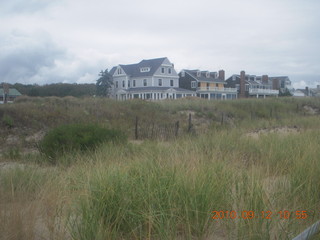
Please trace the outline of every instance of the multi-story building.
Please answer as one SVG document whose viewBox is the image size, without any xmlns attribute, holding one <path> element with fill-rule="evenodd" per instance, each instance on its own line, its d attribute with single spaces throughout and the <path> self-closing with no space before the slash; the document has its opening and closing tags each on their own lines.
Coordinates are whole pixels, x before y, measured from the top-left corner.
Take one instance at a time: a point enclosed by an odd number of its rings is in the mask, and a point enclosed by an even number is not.
<svg viewBox="0 0 320 240">
<path fill-rule="evenodd" d="M 237 99 L 237 89 L 233 87 L 234 88 L 227 88 L 224 86 L 228 83 L 225 82 L 225 74 L 224 70 L 220 70 L 219 73 L 215 72 L 204 71 L 196 70 L 182 70 L 179 74 L 179 84 L 181 88 L 187 89 L 195 92 L 198 97 L 208 99 Z"/>
<path fill-rule="evenodd" d="M 288 76 L 278 76 L 274 77 L 269 77 L 269 81 L 271 81 L 273 85 L 274 89 L 279 90 L 279 92 L 284 94 L 284 93 L 288 92 L 292 94 L 293 94 L 294 90 L 294 89 L 291 84 L 291 82 Z"/>
<path fill-rule="evenodd" d="M 179 77 L 172 63 L 166 57 L 157 59 L 143 60 L 137 64 L 121 65 L 121 64 L 112 68 L 109 73 L 110 73 L 113 79 L 113 97 L 118 100 L 134 99 L 135 98 L 155 100 L 168 99 L 174 99 L 191 96 L 196 96 L 195 92 L 190 90 L 179 88 Z"/>
<path fill-rule="evenodd" d="M 246 98 L 250 97 L 263 98 L 271 96 L 277 96 L 279 95 L 279 91 L 276 87 L 273 81 L 269 79 L 268 75 L 257 76 L 255 75 L 246 75 L 244 71 L 241 71 L 240 75 L 233 75 L 225 81 L 227 82 L 227 86 L 232 88 L 236 88 L 239 98 Z"/>
</svg>

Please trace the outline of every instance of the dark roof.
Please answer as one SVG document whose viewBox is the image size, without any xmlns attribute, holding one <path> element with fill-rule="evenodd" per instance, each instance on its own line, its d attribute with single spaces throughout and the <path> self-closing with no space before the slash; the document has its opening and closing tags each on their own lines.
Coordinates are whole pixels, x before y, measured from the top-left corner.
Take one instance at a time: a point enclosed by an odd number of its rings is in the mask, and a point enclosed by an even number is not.
<svg viewBox="0 0 320 240">
<path fill-rule="evenodd" d="M 199 78 L 197 75 L 197 72 L 199 72 L 199 70 L 182 70 L 184 71 L 193 77 L 195 80 L 203 82 L 207 82 L 220 83 L 227 83 L 224 80 L 217 78 L 214 77 L 214 74 L 218 74 L 215 72 L 210 72 L 210 77 L 206 77 L 206 75 L 207 71 L 200 71 L 201 74 Z"/>
<path fill-rule="evenodd" d="M 290 78 L 287 76 L 278 76 L 274 77 L 269 77 L 269 79 L 274 79 L 285 80 Z"/>
<path fill-rule="evenodd" d="M 165 57 L 163 58 L 159 58 L 146 60 L 142 60 L 142 61 L 136 64 L 132 64 L 124 65 L 120 64 L 119 66 L 124 70 L 126 74 L 132 77 L 136 77 L 153 76 L 154 74 L 164 61 L 167 58 Z M 147 72 L 142 72 L 141 73 L 140 68 L 144 68 L 142 67 L 149 67 L 151 71 Z M 112 76 L 114 72 L 116 68 L 115 66 L 113 69 L 112 67 Z"/>
<path fill-rule="evenodd" d="M 115 72 L 117 67 L 113 67 L 109 72 L 110 75 L 113 75 Z"/>
<path fill-rule="evenodd" d="M 252 80 L 246 80 L 246 82 L 250 83 L 248 84 L 262 85 L 264 85 L 260 82 L 259 82 Z"/>
<path fill-rule="evenodd" d="M 308 95 L 308 91 L 305 89 L 296 89 L 296 91 L 299 91 L 305 94 L 306 95 Z"/>
<path fill-rule="evenodd" d="M 12 96 L 21 96 L 21 93 L 17 90 L 13 88 L 10 88 L 9 90 L 9 94 L 7 95 Z M 3 88 L 0 88 L 0 95 L 3 95 L 4 93 Z"/>
</svg>

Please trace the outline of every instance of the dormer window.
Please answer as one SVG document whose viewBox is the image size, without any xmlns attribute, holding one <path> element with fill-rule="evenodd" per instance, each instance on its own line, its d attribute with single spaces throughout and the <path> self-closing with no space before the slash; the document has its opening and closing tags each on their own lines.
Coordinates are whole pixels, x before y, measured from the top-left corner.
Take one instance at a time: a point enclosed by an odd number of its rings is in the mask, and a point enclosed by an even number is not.
<svg viewBox="0 0 320 240">
<path fill-rule="evenodd" d="M 122 74 L 122 69 L 120 68 L 119 67 L 117 71 L 118 75 Z"/>
<path fill-rule="evenodd" d="M 210 72 L 206 72 L 206 78 L 210 78 Z"/>
<path fill-rule="evenodd" d="M 201 72 L 199 71 L 197 71 L 197 77 L 201 77 Z"/>
<path fill-rule="evenodd" d="M 144 68 L 140 68 L 140 72 L 149 72 L 150 71 L 150 67 L 142 67 Z"/>
<path fill-rule="evenodd" d="M 185 71 L 181 71 L 181 77 L 185 77 Z"/>
</svg>

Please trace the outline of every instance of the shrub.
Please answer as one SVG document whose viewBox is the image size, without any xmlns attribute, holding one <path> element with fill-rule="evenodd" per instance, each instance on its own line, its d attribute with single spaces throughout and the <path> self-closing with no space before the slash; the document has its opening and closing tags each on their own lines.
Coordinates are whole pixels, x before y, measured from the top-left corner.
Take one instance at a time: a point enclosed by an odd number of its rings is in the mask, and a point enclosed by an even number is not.
<svg viewBox="0 0 320 240">
<path fill-rule="evenodd" d="M 127 138 L 122 132 L 117 130 L 107 129 L 97 125 L 91 124 L 70 124 L 57 127 L 47 133 L 42 141 L 40 142 L 39 147 L 40 152 L 46 156 L 52 163 L 55 163 L 55 159 L 60 156 L 66 153 L 74 151 L 81 151 L 92 150 L 100 144 L 104 142 L 114 142 L 121 143 L 126 142 Z"/>
<path fill-rule="evenodd" d="M 10 116 L 5 114 L 4 116 L 3 114 L 2 121 L 4 124 L 6 126 L 10 128 L 12 128 L 14 125 L 14 120 Z"/>
</svg>

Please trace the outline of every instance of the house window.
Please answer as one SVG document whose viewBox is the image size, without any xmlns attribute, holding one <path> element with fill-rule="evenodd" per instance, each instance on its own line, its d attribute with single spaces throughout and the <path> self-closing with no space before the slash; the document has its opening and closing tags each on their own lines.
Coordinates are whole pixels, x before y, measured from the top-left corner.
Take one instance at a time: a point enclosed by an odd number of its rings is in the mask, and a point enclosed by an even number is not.
<svg viewBox="0 0 320 240">
<path fill-rule="evenodd" d="M 143 82 L 143 86 L 147 86 L 147 79 L 144 79 Z"/>
<path fill-rule="evenodd" d="M 115 87 L 118 88 L 118 81 L 115 82 Z"/>
<path fill-rule="evenodd" d="M 122 86 L 124 89 L 125 85 L 125 81 L 122 81 Z"/>
<path fill-rule="evenodd" d="M 206 86 L 208 90 L 210 87 L 210 83 L 206 83 Z"/>
<path fill-rule="evenodd" d="M 118 75 L 122 74 L 122 69 L 120 68 L 118 68 L 117 73 L 118 71 Z"/>
<path fill-rule="evenodd" d="M 165 68 L 162 67 L 161 69 L 161 73 L 163 73 L 164 75 L 165 71 Z"/>
<path fill-rule="evenodd" d="M 240 91 L 240 84 L 237 84 L 235 85 L 238 91 Z"/>
<path fill-rule="evenodd" d="M 148 67 L 142 67 L 144 68 L 140 68 L 140 72 L 149 72 L 150 70 L 150 68 Z"/>
<path fill-rule="evenodd" d="M 182 71 L 181 73 L 181 77 L 185 77 L 185 71 Z"/>
<path fill-rule="evenodd" d="M 170 86 L 174 86 L 174 81 L 172 80 L 170 80 Z"/>
<path fill-rule="evenodd" d="M 158 79 L 158 86 L 162 86 L 162 79 Z"/>
<path fill-rule="evenodd" d="M 168 74 L 171 74 L 172 72 L 171 68 L 168 68 Z"/>
<path fill-rule="evenodd" d="M 217 84 L 216 82 L 216 88 L 220 87 L 219 86 L 218 82 Z"/>
<path fill-rule="evenodd" d="M 210 78 L 210 72 L 206 72 L 206 77 L 209 78 Z"/>
<path fill-rule="evenodd" d="M 201 72 L 199 71 L 197 71 L 197 77 L 201 77 Z"/>
<path fill-rule="evenodd" d="M 191 84 L 191 88 L 196 88 L 197 84 L 196 86 L 196 81 L 192 81 Z"/>
<path fill-rule="evenodd" d="M 130 84 L 131 86 L 130 80 L 128 80 L 128 88 L 130 88 Z"/>
<path fill-rule="evenodd" d="M 136 80 L 133 80 L 133 87 L 136 87 Z"/>
</svg>

